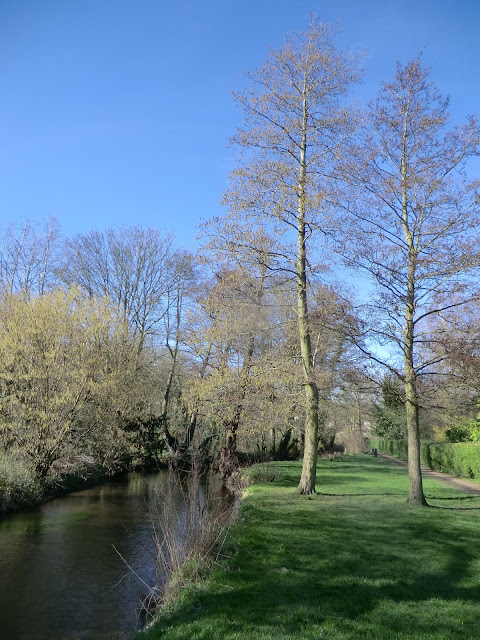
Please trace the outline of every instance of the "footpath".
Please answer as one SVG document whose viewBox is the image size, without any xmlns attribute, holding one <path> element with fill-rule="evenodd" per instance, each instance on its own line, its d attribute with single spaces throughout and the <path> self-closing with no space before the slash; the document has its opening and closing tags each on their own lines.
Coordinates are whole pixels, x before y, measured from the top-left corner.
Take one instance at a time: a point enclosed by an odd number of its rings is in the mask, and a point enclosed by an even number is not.
<svg viewBox="0 0 480 640">
<path fill-rule="evenodd" d="M 474 481 L 462 478 L 458 478 L 449 474 L 433 470 L 427 467 L 422 467 L 422 476 L 441 481 L 452 487 L 462 490 L 473 495 L 480 495 L 480 484 Z M 388 454 L 378 452 L 378 456 L 385 458 L 397 463 L 407 469 L 407 462 L 403 461 Z"/>
</svg>

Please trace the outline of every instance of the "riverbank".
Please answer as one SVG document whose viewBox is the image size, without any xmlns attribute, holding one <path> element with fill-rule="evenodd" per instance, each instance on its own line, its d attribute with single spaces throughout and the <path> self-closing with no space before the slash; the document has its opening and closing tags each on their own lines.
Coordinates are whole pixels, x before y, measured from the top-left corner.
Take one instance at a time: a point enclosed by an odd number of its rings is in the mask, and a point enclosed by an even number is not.
<svg viewBox="0 0 480 640">
<path fill-rule="evenodd" d="M 21 460 L 15 459 L 10 460 L 5 456 L 1 459 L 0 472 L 0 515 L 12 512 L 21 509 L 42 504 L 61 496 L 97 485 L 113 476 L 107 469 L 87 456 L 77 456 L 57 461 L 52 469 L 52 473 L 43 478 L 37 477 L 30 468 L 23 464 Z"/>
<path fill-rule="evenodd" d="M 148 594 L 149 587 L 158 583 L 159 577 L 154 561 L 157 551 L 154 536 L 154 524 L 157 520 L 159 498 L 172 488 L 177 490 L 171 501 L 178 505 L 177 524 L 181 524 L 184 511 L 183 488 L 173 481 L 167 471 L 149 474 L 134 472 L 120 475 L 88 489 L 71 493 L 36 507 L 19 510 L 0 518 L 0 635 L 4 640 L 108 640 L 131 639 L 136 629 L 140 629 L 144 620 L 138 607 Z"/>
<path fill-rule="evenodd" d="M 237 523 L 232 528 L 225 553 L 227 557 L 217 565 L 207 579 L 184 590 L 175 603 L 161 614 L 154 626 L 139 636 L 143 640 L 245 640 L 307 640 L 311 639 L 346 640 L 368 639 L 383 640 L 470 640 L 478 636 L 480 614 L 478 610 L 480 557 L 477 541 L 480 534 L 480 497 L 460 491 L 431 478 L 425 478 L 425 490 L 431 509 L 416 509 L 406 506 L 408 479 L 405 469 L 387 459 L 358 454 L 337 461 L 321 460 L 318 465 L 317 496 L 299 497 L 295 492 L 301 469 L 301 462 L 273 463 L 272 482 L 255 484 L 246 491 Z"/>
</svg>

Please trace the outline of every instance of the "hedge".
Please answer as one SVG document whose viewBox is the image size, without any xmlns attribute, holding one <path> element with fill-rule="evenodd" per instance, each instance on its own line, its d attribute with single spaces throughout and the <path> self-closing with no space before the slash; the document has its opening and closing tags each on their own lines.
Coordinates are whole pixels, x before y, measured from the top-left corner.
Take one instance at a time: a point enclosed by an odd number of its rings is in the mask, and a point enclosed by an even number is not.
<svg viewBox="0 0 480 640">
<path fill-rule="evenodd" d="M 397 458 L 407 461 L 407 440 L 398 440 L 376 439 L 369 439 L 371 449 L 372 448 L 377 448 L 381 452 L 387 453 Z"/>
<path fill-rule="evenodd" d="M 480 482 L 480 442 L 464 442 L 460 443 L 422 443 L 421 448 L 421 464 L 433 470 L 444 472 L 459 477 L 473 479 Z M 397 441 L 371 438 L 368 446 L 377 448 L 380 452 L 384 452 L 403 460 L 407 461 L 407 440 Z"/>
</svg>

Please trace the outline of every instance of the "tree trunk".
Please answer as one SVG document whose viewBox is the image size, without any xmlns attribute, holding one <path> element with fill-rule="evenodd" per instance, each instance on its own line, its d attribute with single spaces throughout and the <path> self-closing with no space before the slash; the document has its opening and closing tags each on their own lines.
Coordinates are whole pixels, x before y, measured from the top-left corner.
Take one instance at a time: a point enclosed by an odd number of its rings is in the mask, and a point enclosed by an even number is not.
<svg viewBox="0 0 480 640">
<path fill-rule="evenodd" d="M 405 310 L 404 341 L 403 339 L 406 404 L 407 431 L 408 435 L 408 455 L 409 491 L 408 504 L 415 506 L 428 506 L 424 496 L 423 489 L 420 459 L 420 441 L 416 379 L 416 374 L 414 366 L 414 331 L 415 327 L 414 318 L 416 303 L 416 275 L 417 253 L 409 223 L 408 214 L 408 183 L 407 144 L 407 133 L 408 111 L 410 103 L 405 111 L 402 147 L 401 174 L 402 194 L 402 213 L 404 234 L 408 249 L 407 296 Z"/>
<path fill-rule="evenodd" d="M 420 440 L 415 370 L 413 364 L 413 305 L 414 293 L 413 281 L 410 276 L 413 271 L 413 265 L 409 269 L 409 292 L 405 316 L 404 355 L 406 410 L 408 441 L 408 457 L 409 491 L 408 504 L 415 506 L 428 506 L 423 491 L 420 457 Z"/>
<path fill-rule="evenodd" d="M 306 399 L 305 444 L 301 477 L 297 492 L 301 494 L 310 494 L 315 493 L 318 437 L 318 404 L 319 398 L 318 387 L 312 378 L 313 368 L 313 362 L 311 340 L 308 322 L 307 286 L 306 269 L 306 227 L 305 223 L 306 193 L 307 103 L 306 93 L 304 88 L 303 109 L 302 139 L 299 170 L 298 193 L 297 261 L 296 265 L 297 285 L 297 321 Z"/>
<path fill-rule="evenodd" d="M 220 476 L 224 480 L 228 480 L 238 468 L 237 445 L 237 433 L 239 424 L 240 414 L 237 415 L 226 427 L 226 431 L 224 445 L 222 448 L 218 467 Z"/>
<path fill-rule="evenodd" d="M 169 399 L 174 377 L 176 362 L 176 352 L 175 357 L 172 362 L 172 364 L 164 393 L 159 421 L 163 428 L 167 443 L 170 449 L 172 455 L 175 455 L 179 445 L 178 439 L 170 433 L 168 426 L 168 420 L 167 415 L 168 413 Z"/>
<path fill-rule="evenodd" d="M 318 430 L 318 390 L 315 384 L 305 386 L 306 396 L 306 411 L 305 440 L 302 473 L 297 492 L 301 494 L 307 495 L 315 493 L 316 470 L 317 462 Z"/>
</svg>

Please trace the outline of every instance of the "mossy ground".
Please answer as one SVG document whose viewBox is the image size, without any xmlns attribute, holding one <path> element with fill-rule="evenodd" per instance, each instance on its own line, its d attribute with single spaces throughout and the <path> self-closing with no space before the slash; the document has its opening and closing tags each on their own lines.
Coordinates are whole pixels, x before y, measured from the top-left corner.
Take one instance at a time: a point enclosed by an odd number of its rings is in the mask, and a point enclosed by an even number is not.
<svg viewBox="0 0 480 640">
<path fill-rule="evenodd" d="M 283 476 L 278 481 L 250 486 L 241 507 L 239 520 L 232 530 L 226 552 L 230 556 L 218 565 L 205 581 L 186 589 L 172 608 L 164 612 L 152 629 L 141 636 L 147 640 L 279 640 L 283 639 L 376 640 L 435 640 L 480 640 L 480 497 L 466 494 L 433 480 L 425 480 L 425 491 L 432 508 L 412 508 L 405 505 L 409 482 L 404 469 L 385 459 L 359 455 L 332 462 L 323 459 L 318 464 L 317 496 L 299 497 L 295 492 L 301 469 L 300 462 L 274 463 Z"/>
</svg>

